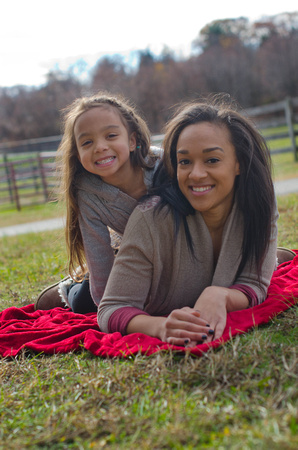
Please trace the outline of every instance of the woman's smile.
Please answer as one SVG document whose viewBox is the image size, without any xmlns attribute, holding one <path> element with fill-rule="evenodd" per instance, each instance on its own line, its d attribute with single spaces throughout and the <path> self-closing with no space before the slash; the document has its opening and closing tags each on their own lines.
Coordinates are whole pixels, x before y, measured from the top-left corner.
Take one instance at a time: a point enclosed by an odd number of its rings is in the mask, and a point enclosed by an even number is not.
<svg viewBox="0 0 298 450">
<path fill-rule="evenodd" d="M 211 191 L 213 189 L 214 185 L 210 185 L 206 186 L 190 186 L 190 188 L 194 194 L 204 194 Z"/>
<path fill-rule="evenodd" d="M 179 137 L 177 144 L 177 176 L 179 188 L 195 210 L 199 211 L 203 214 L 214 213 L 218 216 L 226 217 L 231 208 L 234 196 L 234 186 L 236 177 L 239 173 L 239 164 L 236 157 L 235 149 L 231 141 L 229 130 L 224 126 L 220 126 L 207 122 L 201 122 L 196 124 L 190 125 L 183 129 Z"/>
</svg>

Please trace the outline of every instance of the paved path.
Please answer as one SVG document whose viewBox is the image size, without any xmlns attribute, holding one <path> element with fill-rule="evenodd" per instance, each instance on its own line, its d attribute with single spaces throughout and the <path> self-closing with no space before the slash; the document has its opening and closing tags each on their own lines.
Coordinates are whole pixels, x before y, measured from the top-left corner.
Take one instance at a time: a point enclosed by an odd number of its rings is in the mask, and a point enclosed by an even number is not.
<svg viewBox="0 0 298 450">
<path fill-rule="evenodd" d="M 49 231 L 51 230 L 60 229 L 64 226 L 65 222 L 63 218 L 58 218 L 56 219 L 52 219 L 23 224 L 6 227 L 0 228 L 0 238 L 6 236 L 11 236 L 33 232 Z"/>
<path fill-rule="evenodd" d="M 60 218 L 56 219 L 53 219 L 23 224 L 0 228 L 0 238 L 6 236 L 11 236 L 33 232 L 49 231 L 50 230 L 59 229 L 63 227 L 65 223 L 64 218 Z M 275 191 L 277 195 L 283 195 L 291 193 L 298 192 L 298 178 L 281 181 L 275 183 Z"/>
<path fill-rule="evenodd" d="M 281 181 L 275 183 L 275 191 L 277 195 L 281 195 L 298 192 L 298 178 L 293 178 L 295 179 L 292 179 Z"/>
</svg>

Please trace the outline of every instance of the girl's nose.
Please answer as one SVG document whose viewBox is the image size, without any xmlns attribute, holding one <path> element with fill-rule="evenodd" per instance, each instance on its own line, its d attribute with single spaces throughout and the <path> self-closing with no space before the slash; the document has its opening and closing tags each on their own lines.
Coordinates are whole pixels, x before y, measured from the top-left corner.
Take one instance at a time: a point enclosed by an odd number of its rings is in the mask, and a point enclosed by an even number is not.
<svg viewBox="0 0 298 450">
<path fill-rule="evenodd" d="M 98 139 L 96 142 L 95 148 L 95 152 L 101 152 L 107 150 L 108 148 L 106 141 L 101 139 Z"/>
</svg>

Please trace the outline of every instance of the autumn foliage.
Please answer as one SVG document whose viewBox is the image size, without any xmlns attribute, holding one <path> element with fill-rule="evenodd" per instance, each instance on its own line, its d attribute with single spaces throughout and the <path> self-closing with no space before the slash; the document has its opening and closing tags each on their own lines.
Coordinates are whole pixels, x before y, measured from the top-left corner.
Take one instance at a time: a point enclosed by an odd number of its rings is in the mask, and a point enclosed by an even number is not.
<svg viewBox="0 0 298 450">
<path fill-rule="evenodd" d="M 171 113 L 171 107 L 177 103 L 211 93 L 224 92 L 228 93 L 246 108 L 282 100 L 287 96 L 298 97 L 298 12 L 281 14 L 264 21 L 251 23 L 245 18 L 231 19 L 215 21 L 205 26 L 193 42 L 193 55 L 183 59 L 178 57 L 167 47 L 158 57 L 147 50 L 139 50 L 137 64 L 133 67 L 127 65 L 120 56 L 107 56 L 97 62 L 88 80 L 83 82 L 71 72 L 50 72 L 45 85 L 34 87 L 16 86 L 12 88 L 0 88 L 0 142 L 57 135 L 61 134 L 60 123 L 60 111 L 80 95 L 92 94 L 99 90 L 106 90 L 129 97 L 144 115 L 153 133 L 160 133 L 165 122 Z"/>
</svg>

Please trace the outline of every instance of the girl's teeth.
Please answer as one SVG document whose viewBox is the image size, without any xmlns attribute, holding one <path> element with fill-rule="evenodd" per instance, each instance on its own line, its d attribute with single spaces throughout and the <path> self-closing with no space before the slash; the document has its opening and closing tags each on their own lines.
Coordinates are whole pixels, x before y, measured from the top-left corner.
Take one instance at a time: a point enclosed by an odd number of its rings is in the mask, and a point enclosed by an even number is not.
<svg viewBox="0 0 298 450">
<path fill-rule="evenodd" d="M 111 157 L 104 160 L 98 161 L 95 163 L 97 164 L 101 165 L 99 164 L 104 164 L 113 160 L 115 158 Z"/>
</svg>

